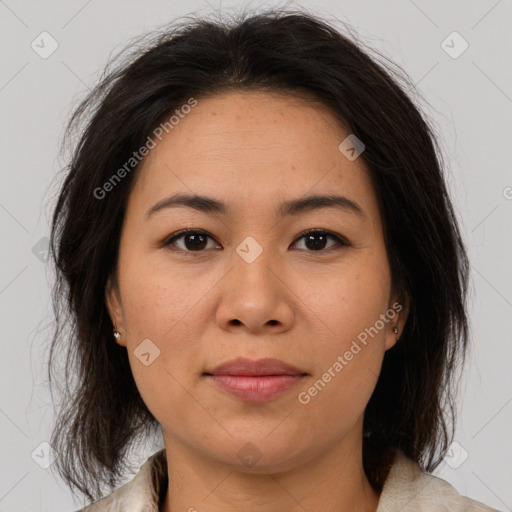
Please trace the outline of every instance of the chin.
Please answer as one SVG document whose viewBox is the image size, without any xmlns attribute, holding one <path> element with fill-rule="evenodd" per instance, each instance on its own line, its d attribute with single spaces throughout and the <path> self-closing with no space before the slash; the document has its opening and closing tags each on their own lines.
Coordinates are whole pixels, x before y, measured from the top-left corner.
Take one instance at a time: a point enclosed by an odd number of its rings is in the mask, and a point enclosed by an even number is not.
<svg viewBox="0 0 512 512">
<path fill-rule="evenodd" d="M 313 456 L 311 447 L 301 448 L 292 438 L 282 439 L 276 438 L 271 441 L 266 434 L 260 437 L 245 436 L 240 438 L 232 439 L 224 446 L 217 445 L 217 448 L 225 448 L 221 451 L 217 450 L 212 454 L 211 449 L 212 443 L 208 446 L 211 458 L 217 459 L 219 463 L 223 464 L 239 471 L 254 473 L 285 472 L 299 464 L 307 461 Z"/>
</svg>

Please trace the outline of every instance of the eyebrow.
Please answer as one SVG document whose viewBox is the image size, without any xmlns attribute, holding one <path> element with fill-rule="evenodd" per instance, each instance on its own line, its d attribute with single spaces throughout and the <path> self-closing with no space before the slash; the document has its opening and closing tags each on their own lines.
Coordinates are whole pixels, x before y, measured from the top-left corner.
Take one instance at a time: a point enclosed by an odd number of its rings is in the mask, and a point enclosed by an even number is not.
<svg viewBox="0 0 512 512">
<path fill-rule="evenodd" d="M 344 196 L 338 195 L 312 195 L 306 197 L 282 202 L 278 210 L 278 215 L 281 217 L 300 214 L 314 210 L 325 208 L 336 208 L 344 212 L 355 214 L 362 218 L 366 217 L 361 207 L 354 201 Z M 154 214 L 164 209 L 176 207 L 188 207 L 204 213 L 212 213 L 226 215 L 230 214 L 230 208 L 223 202 L 210 197 L 194 194 L 185 194 L 179 193 L 161 200 L 148 209 L 145 214 L 145 218 L 148 219 Z"/>
</svg>

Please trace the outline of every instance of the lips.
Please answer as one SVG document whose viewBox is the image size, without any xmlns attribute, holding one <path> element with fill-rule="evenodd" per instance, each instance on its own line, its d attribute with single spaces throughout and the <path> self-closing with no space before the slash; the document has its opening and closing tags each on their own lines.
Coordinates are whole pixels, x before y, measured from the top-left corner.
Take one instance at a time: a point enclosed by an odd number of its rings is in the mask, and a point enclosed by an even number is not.
<svg viewBox="0 0 512 512">
<path fill-rule="evenodd" d="M 277 359 L 267 358 L 254 361 L 243 358 L 238 358 L 222 364 L 203 374 L 207 379 L 211 381 L 222 390 L 239 399 L 246 402 L 264 402 L 276 397 L 295 386 L 309 374 L 296 367 Z"/>
<path fill-rule="evenodd" d="M 244 358 L 238 358 L 226 362 L 204 373 L 210 375 L 222 375 L 245 376 L 264 376 L 287 375 L 307 375 L 307 373 L 278 359 L 268 358 L 261 359 L 254 361 Z"/>
</svg>

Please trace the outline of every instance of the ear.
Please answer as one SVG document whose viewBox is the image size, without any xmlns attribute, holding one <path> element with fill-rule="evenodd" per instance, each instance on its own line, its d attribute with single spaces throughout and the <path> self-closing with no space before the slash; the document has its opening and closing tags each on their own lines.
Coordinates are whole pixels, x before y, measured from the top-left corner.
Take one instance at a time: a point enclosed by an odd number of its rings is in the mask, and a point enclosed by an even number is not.
<svg viewBox="0 0 512 512">
<path fill-rule="evenodd" d="M 386 315 L 389 320 L 386 326 L 386 339 L 385 350 L 392 348 L 397 342 L 397 338 L 401 337 L 408 317 L 410 306 L 410 301 L 408 295 L 404 295 L 401 297 L 394 296 L 390 301 Z M 395 327 L 398 331 L 396 334 L 394 331 Z"/>
<path fill-rule="evenodd" d="M 107 282 L 105 294 L 105 300 L 107 309 L 112 322 L 117 329 L 121 334 L 121 338 L 117 343 L 126 347 L 126 335 L 125 337 L 126 330 L 124 324 L 122 305 L 119 290 L 112 277 L 109 277 Z"/>
</svg>

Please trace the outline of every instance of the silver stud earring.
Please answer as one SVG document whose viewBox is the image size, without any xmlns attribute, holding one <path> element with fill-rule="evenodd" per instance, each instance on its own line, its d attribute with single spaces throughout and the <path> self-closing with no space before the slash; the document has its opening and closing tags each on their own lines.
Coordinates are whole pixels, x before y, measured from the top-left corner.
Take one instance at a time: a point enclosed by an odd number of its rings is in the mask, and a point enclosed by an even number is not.
<svg viewBox="0 0 512 512">
<path fill-rule="evenodd" d="M 393 327 L 393 331 L 396 335 L 397 337 L 397 341 L 399 341 L 400 337 L 398 335 L 398 327 L 394 326 L 396 327 Z"/>
<path fill-rule="evenodd" d="M 116 343 L 117 341 L 118 343 L 121 338 L 121 333 L 118 331 L 116 330 L 115 329 L 113 334 L 116 341 Z"/>
</svg>

